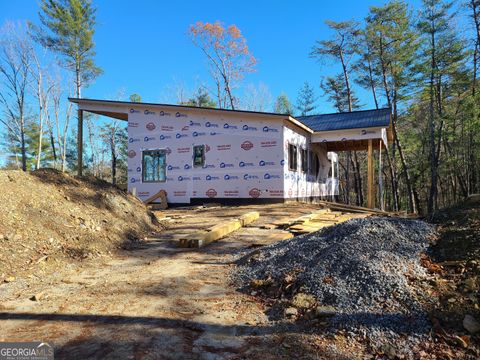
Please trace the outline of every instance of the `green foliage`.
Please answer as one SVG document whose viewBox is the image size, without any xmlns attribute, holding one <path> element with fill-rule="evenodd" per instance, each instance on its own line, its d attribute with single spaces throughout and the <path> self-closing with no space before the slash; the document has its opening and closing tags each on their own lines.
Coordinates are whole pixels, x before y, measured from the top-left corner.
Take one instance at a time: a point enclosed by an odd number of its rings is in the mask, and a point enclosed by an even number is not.
<svg viewBox="0 0 480 360">
<path fill-rule="evenodd" d="M 26 156 L 27 170 L 34 170 L 36 166 L 36 160 L 38 152 L 39 142 L 39 124 L 30 120 L 26 122 L 25 131 L 25 138 Z M 8 155 L 7 160 L 11 167 L 16 167 L 20 160 L 21 156 L 21 143 L 18 141 L 16 136 L 14 136 L 10 133 L 8 133 L 5 140 L 5 150 Z M 42 141 L 42 147 L 41 166 L 44 167 L 51 166 L 53 159 L 53 154 L 50 141 L 47 135 L 43 134 L 41 141 Z"/>
<path fill-rule="evenodd" d="M 129 96 L 130 103 L 131 102 L 142 102 L 142 99 L 140 95 L 136 93 L 134 93 Z"/>
<path fill-rule="evenodd" d="M 286 94 L 282 93 L 277 97 L 277 98 L 274 105 L 274 112 L 280 114 L 288 114 L 292 115 L 293 113 L 293 108 Z"/>
<path fill-rule="evenodd" d="M 329 101 L 332 102 L 335 108 L 339 112 L 345 112 L 349 111 L 349 104 L 348 93 L 343 78 L 344 77 L 340 74 L 333 77 L 326 77 L 322 82 L 320 86 L 324 92 L 325 95 L 327 95 Z M 356 109 L 360 108 L 359 101 L 353 92 L 351 94 L 352 104 L 352 108 Z"/>
<path fill-rule="evenodd" d="M 196 107 L 215 108 L 217 107 L 217 103 L 212 99 L 211 98 L 208 93 L 204 88 L 200 87 L 201 88 L 198 88 L 193 97 L 186 101 L 185 102 L 181 102 L 180 105 L 192 106 Z"/>
<path fill-rule="evenodd" d="M 308 82 L 305 82 L 303 86 L 300 90 L 298 94 L 296 107 L 302 117 L 310 114 L 317 107 L 315 103 L 317 99 L 315 98 L 314 90 Z"/>
<path fill-rule="evenodd" d="M 41 9 L 39 15 L 42 26 L 38 27 L 31 23 L 29 24 L 35 39 L 47 48 L 63 56 L 63 66 L 76 74 L 75 82 L 77 89 L 76 97 L 82 96 L 80 90 L 83 85 L 87 86 L 92 81 L 103 72 L 93 61 L 95 54 L 93 36 L 95 32 L 96 20 L 95 14 L 96 10 L 92 5 L 91 0 L 42 0 L 40 7 Z"/>
</svg>

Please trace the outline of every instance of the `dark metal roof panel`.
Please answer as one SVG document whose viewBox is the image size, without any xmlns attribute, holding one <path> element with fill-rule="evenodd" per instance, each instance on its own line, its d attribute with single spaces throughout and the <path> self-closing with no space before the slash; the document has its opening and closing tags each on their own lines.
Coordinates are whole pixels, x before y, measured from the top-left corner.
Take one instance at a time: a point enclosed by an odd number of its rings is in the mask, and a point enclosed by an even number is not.
<svg viewBox="0 0 480 360">
<path fill-rule="evenodd" d="M 317 115 L 295 117 L 298 120 L 316 132 L 323 131 L 328 131 L 348 129 L 358 128 L 379 127 L 388 127 L 390 124 L 390 120 L 391 108 L 383 108 L 385 109 L 380 109 L 349 112 Z"/>
</svg>

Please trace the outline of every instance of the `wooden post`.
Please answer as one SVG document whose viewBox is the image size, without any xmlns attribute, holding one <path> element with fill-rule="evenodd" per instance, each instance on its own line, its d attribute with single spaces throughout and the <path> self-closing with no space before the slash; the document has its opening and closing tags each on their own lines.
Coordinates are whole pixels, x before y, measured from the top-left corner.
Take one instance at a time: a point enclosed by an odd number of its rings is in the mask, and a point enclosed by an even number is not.
<svg viewBox="0 0 480 360">
<path fill-rule="evenodd" d="M 368 184 L 367 207 L 373 209 L 375 205 L 375 199 L 374 182 L 374 178 L 373 155 L 373 143 L 372 139 L 368 139 L 368 157 L 367 166 L 368 180 Z"/>
<path fill-rule="evenodd" d="M 382 151 L 383 141 L 381 138 L 379 141 L 379 165 L 378 174 L 379 194 L 380 208 L 383 212 L 384 208 L 383 189 L 383 184 L 382 165 Z"/>
<path fill-rule="evenodd" d="M 77 141 L 77 162 L 78 160 L 77 167 L 77 172 L 78 176 L 82 176 L 83 164 L 83 110 L 78 109 L 78 120 Z"/>
</svg>

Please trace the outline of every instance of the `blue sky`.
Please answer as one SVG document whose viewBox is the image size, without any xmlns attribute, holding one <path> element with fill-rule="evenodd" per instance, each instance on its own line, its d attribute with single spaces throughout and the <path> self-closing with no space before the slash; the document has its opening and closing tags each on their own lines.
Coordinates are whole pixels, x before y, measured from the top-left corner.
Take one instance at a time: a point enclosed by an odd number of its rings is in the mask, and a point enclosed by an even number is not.
<svg viewBox="0 0 480 360">
<path fill-rule="evenodd" d="M 361 21 L 367 13 L 369 5 L 382 5 L 384 1 L 371 0 L 367 1 L 350 0 L 324 1 L 210 1 L 96 0 L 98 25 L 95 37 L 97 53 L 96 61 L 105 73 L 83 92 L 83 97 L 100 98 L 116 98 L 121 90 L 127 95 L 135 92 L 140 94 L 145 102 L 171 102 L 175 100 L 174 90 L 175 84 L 182 83 L 188 91 L 209 80 L 206 62 L 199 49 L 194 46 L 187 35 L 188 26 L 198 21 L 211 22 L 219 20 L 227 24 L 236 24 L 247 39 L 249 47 L 259 61 L 256 73 L 248 75 L 243 85 L 265 83 L 274 97 L 284 91 L 293 103 L 304 81 L 309 81 L 315 88 L 317 96 L 321 95 L 319 84 L 322 76 L 336 73 L 339 69 L 328 64 L 321 65 L 307 55 L 317 39 L 328 38 L 330 34 L 323 22 L 327 19 L 337 20 L 354 19 Z M 0 25 L 7 20 L 27 20 L 38 21 L 38 0 L 23 0 L 19 1 L 0 1 Z M 317 112 L 322 113 L 334 111 L 324 99 L 319 98 Z M 358 92 L 366 108 L 373 105 L 368 93 Z M 420 5 L 418 0 L 410 2 L 415 6 Z"/>
</svg>

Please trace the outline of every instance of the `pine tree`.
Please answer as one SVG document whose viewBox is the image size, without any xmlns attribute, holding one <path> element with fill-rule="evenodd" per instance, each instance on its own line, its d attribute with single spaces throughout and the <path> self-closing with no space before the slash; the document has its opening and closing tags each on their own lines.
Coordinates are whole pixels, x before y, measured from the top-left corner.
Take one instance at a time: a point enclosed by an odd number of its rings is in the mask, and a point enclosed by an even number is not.
<svg viewBox="0 0 480 360">
<path fill-rule="evenodd" d="M 277 97 L 277 98 L 274 105 L 274 112 L 280 114 L 288 114 L 292 115 L 293 113 L 293 108 L 286 94 L 282 93 Z"/>
<path fill-rule="evenodd" d="M 299 112 L 300 110 L 300 115 L 303 116 L 309 115 L 312 111 L 316 109 L 316 105 L 315 104 L 316 100 L 314 90 L 307 81 L 300 90 L 298 94 L 296 107 Z"/>
<path fill-rule="evenodd" d="M 445 103 L 446 97 L 458 71 L 463 66 L 462 61 L 464 57 L 463 45 L 452 28 L 452 20 L 455 14 L 452 10 L 453 3 L 440 0 L 423 0 L 423 7 L 420 13 L 420 20 L 418 27 L 422 35 L 422 48 L 423 62 L 419 65 L 424 75 L 423 79 L 428 81 L 429 95 L 429 116 L 428 127 L 430 171 L 430 187 L 427 204 L 428 213 L 431 217 L 438 207 L 437 201 L 438 193 L 438 171 L 440 156 L 440 152 L 445 122 Z"/>
<path fill-rule="evenodd" d="M 42 26 L 38 27 L 31 23 L 29 24 L 36 39 L 45 47 L 59 54 L 63 57 L 62 64 L 65 68 L 71 71 L 75 74 L 75 96 L 80 98 L 82 86 L 86 86 L 103 72 L 94 62 L 95 52 L 95 45 L 93 39 L 96 23 L 95 9 L 92 5 L 91 0 L 42 0 L 41 7 L 39 15 Z"/>
</svg>

